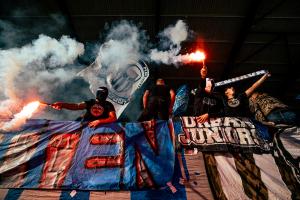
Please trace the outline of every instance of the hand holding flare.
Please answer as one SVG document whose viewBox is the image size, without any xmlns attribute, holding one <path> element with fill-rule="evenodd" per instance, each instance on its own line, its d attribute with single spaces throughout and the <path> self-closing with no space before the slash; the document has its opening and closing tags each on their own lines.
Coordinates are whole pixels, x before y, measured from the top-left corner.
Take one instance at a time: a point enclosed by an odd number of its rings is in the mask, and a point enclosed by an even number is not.
<svg viewBox="0 0 300 200">
<path fill-rule="evenodd" d="M 205 79 L 207 74 L 207 68 L 205 64 L 205 59 L 206 57 L 204 53 L 205 52 L 197 51 L 196 52 L 189 54 L 189 57 L 191 61 L 198 62 L 202 62 L 202 67 L 200 72 L 201 76 L 201 78 Z"/>
</svg>

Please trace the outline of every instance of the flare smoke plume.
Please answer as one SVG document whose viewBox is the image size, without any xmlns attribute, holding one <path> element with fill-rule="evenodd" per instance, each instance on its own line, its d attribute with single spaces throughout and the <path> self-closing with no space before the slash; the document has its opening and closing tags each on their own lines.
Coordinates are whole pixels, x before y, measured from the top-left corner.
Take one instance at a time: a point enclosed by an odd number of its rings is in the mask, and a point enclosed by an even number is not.
<svg viewBox="0 0 300 200">
<path fill-rule="evenodd" d="M 161 42 L 163 46 L 168 48 L 168 49 L 164 51 L 157 49 L 151 49 L 150 52 L 149 56 L 152 61 L 159 63 L 163 63 L 169 65 L 173 64 L 173 65 L 177 66 L 185 61 L 184 57 L 180 55 L 179 54 L 179 53 L 181 49 L 181 43 L 186 40 L 187 40 L 188 36 L 188 28 L 186 24 L 181 20 L 178 20 L 175 26 L 170 26 L 160 33 Z"/>
<path fill-rule="evenodd" d="M 60 41 L 41 34 L 38 39 L 29 44 L 19 48 L 15 48 L 4 50 L 0 50 L 0 82 L 1 86 L 0 95 L 0 118 L 11 118 L 16 111 L 20 109 L 21 106 L 26 99 L 31 99 L 33 94 L 36 98 L 50 96 L 54 89 L 59 85 L 64 84 L 70 80 L 76 75 L 74 67 L 65 66 L 73 63 L 76 58 L 84 53 L 84 45 L 75 41 L 67 36 L 61 36 Z"/>
</svg>

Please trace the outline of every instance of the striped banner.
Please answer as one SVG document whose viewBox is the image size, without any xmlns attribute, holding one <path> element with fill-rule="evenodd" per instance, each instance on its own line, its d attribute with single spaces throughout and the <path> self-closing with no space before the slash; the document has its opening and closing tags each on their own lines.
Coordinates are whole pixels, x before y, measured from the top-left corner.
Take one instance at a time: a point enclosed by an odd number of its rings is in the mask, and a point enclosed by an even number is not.
<svg viewBox="0 0 300 200">
<path fill-rule="evenodd" d="M 247 74 L 233 78 L 222 81 L 216 83 L 215 86 L 217 87 L 230 84 L 236 82 L 247 79 L 257 76 L 262 75 L 267 73 L 269 71 L 263 70 L 259 70 L 261 71 L 258 71 Z"/>
<path fill-rule="evenodd" d="M 75 189 L 31 189 L 19 187 L 20 181 L 17 177 L 0 176 L 0 182 L 11 183 L 11 187 L 0 189 L 0 199 L 10 200 L 25 199 L 47 199 L 70 200 L 78 199 L 82 200 L 97 199 L 104 199 L 113 200 L 120 199 L 124 200 L 129 199 L 135 200 L 166 199 L 190 200 L 195 199 L 220 199 L 224 200 L 239 199 L 300 199 L 300 184 L 298 178 L 299 167 L 295 166 L 297 155 L 297 150 L 292 148 L 292 142 L 299 144 L 299 140 L 297 139 L 298 127 L 294 127 L 281 130 L 275 134 L 274 147 L 270 152 L 262 154 L 247 152 L 199 152 L 193 149 L 184 149 L 176 143 L 176 151 L 172 178 L 164 185 L 153 189 L 149 189 L 126 191 L 122 190 L 114 191 L 81 190 Z M 158 129 L 169 129 L 168 138 L 178 137 L 179 132 L 173 131 L 178 129 L 182 125 L 179 123 L 173 123 L 170 121 Z M 31 134 L 30 137 L 19 137 L 15 140 L 27 144 L 27 148 L 33 147 L 35 139 Z M 10 151 L 14 153 L 22 152 L 22 146 L 15 146 L 15 150 Z M 1 146 L 7 139 L 7 135 L 2 134 L 0 138 Z M 62 128 L 58 123 L 54 123 L 53 130 Z M 33 150 L 28 152 L 28 156 L 37 154 Z M 14 162 L 20 164 L 28 162 L 24 157 L 22 162 Z M 164 176 L 168 169 L 158 175 Z M 19 172 L 15 169 L 12 174 Z M 147 133 L 151 139 L 151 133 Z M 43 157 L 35 157 L 40 160 Z M 4 166 L 3 161 L 0 167 Z M 288 138 L 293 138 L 293 140 L 287 139 Z M 149 159 L 147 163 L 151 162 Z M 72 173 L 79 173 L 75 171 Z"/>
</svg>

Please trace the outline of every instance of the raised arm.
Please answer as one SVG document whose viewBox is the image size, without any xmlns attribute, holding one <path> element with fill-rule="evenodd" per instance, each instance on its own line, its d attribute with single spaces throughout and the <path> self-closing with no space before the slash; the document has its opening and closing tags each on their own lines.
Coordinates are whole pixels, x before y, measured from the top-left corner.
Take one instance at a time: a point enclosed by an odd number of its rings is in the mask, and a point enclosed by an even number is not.
<svg viewBox="0 0 300 200">
<path fill-rule="evenodd" d="M 201 78 L 204 79 L 206 78 L 207 74 L 207 69 L 206 65 L 203 65 L 200 71 Z"/>
<path fill-rule="evenodd" d="M 60 110 L 64 108 L 64 109 L 73 110 L 82 110 L 86 109 L 86 104 L 85 102 L 79 103 L 68 103 L 60 102 L 56 102 L 52 104 L 51 103 L 51 107 L 55 109 Z"/>
<path fill-rule="evenodd" d="M 143 108 L 146 108 L 148 100 L 149 92 L 149 90 L 146 90 L 143 96 Z"/>
<path fill-rule="evenodd" d="M 249 97 L 258 87 L 262 85 L 262 84 L 267 78 L 271 76 L 269 72 L 265 74 L 257 81 L 249 88 L 245 91 L 246 96 Z"/>
<path fill-rule="evenodd" d="M 170 116 L 172 113 L 175 100 L 175 97 L 176 95 L 173 89 L 171 89 L 170 92 L 170 99 L 169 112 Z"/>
</svg>

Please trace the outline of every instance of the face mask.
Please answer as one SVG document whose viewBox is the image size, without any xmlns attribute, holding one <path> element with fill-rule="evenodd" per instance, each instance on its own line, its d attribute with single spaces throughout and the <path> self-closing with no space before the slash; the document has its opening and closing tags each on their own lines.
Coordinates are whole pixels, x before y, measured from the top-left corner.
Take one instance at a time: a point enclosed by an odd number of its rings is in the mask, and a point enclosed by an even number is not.
<svg viewBox="0 0 300 200">
<path fill-rule="evenodd" d="M 101 87 L 97 90 L 96 95 L 96 97 L 98 101 L 103 101 L 101 102 L 105 101 L 108 95 L 108 92 L 106 88 L 101 88 Z"/>
</svg>

